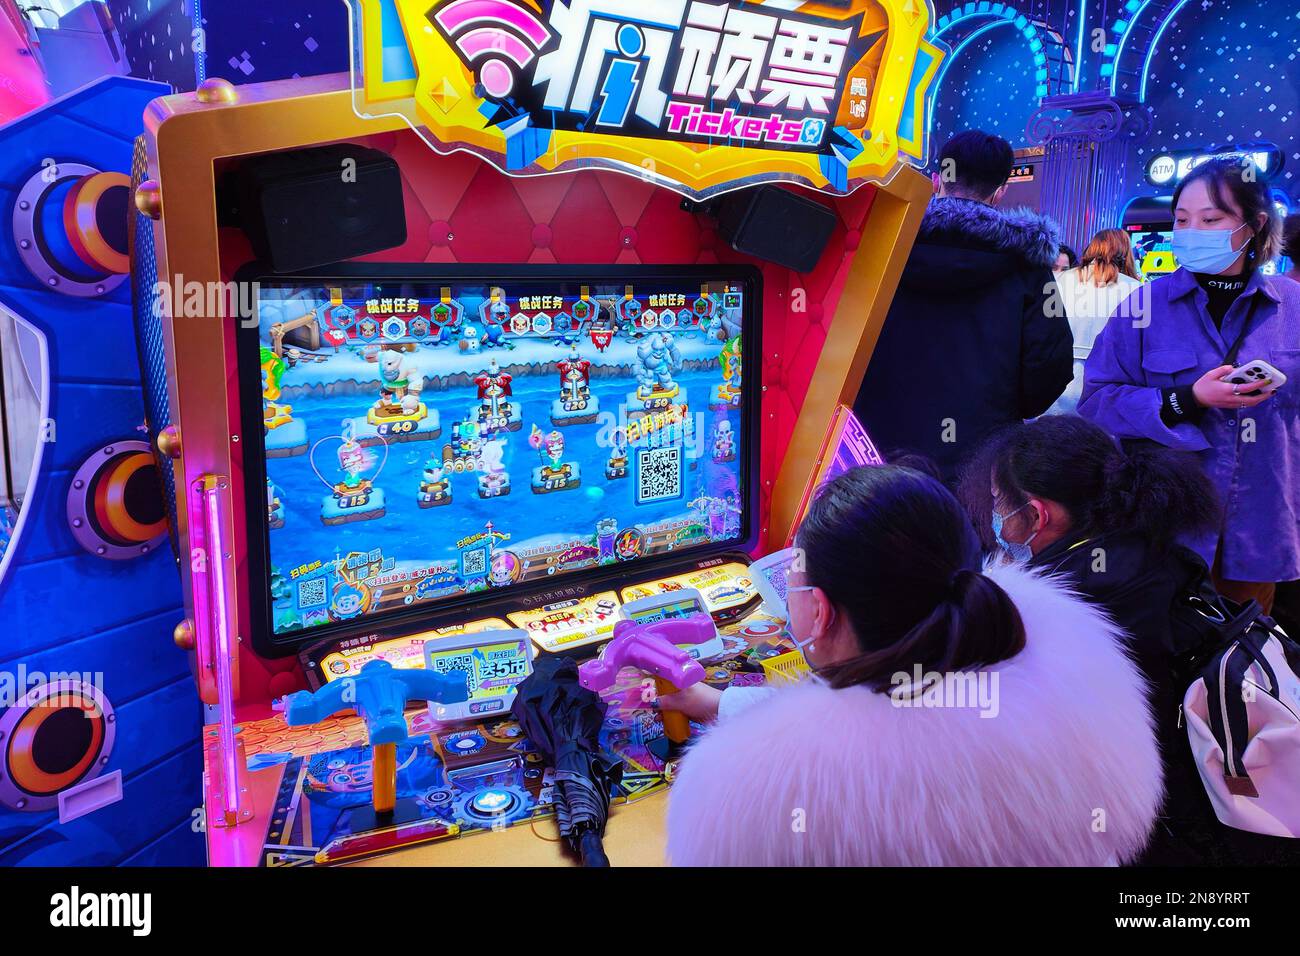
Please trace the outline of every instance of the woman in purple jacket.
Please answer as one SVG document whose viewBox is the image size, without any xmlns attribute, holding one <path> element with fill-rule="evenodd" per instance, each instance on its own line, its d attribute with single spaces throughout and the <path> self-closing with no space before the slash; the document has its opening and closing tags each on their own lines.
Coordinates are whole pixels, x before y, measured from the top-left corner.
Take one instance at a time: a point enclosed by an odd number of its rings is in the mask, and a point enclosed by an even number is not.
<svg viewBox="0 0 1300 956">
<path fill-rule="evenodd" d="M 1175 449 L 1196 452 L 1221 499 L 1224 517 L 1220 530 L 1188 542 L 1211 564 L 1219 591 L 1236 600 L 1254 599 L 1271 610 L 1276 582 L 1300 579 L 1300 284 L 1266 276 L 1260 269 L 1280 250 L 1281 222 L 1266 186 L 1256 178 L 1254 167 L 1234 159 L 1218 159 L 1194 169 L 1175 189 L 1173 250 L 1181 268 L 1135 292 L 1108 321 L 1086 364 L 1079 413 L 1123 439 L 1148 439 Z M 1262 360 L 1288 377 L 1285 385 L 1274 392 L 1223 381 L 1236 365 Z"/>
</svg>

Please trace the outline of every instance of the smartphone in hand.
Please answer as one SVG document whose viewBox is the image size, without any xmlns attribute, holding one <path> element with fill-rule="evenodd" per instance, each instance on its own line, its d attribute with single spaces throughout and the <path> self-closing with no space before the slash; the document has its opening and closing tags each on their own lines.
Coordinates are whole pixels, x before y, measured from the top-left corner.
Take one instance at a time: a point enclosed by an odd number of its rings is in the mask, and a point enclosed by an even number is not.
<svg viewBox="0 0 1300 956">
<path fill-rule="evenodd" d="M 1254 385 L 1261 381 L 1268 380 L 1268 385 L 1261 388 L 1253 387 L 1249 390 L 1242 390 L 1241 394 L 1249 396 L 1259 395 L 1261 392 L 1270 393 L 1275 391 L 1286 383 L 1287 376 L 1267 362 L 1260 359 L 1241 364 L 1221 380 L 1240 386 Z"/>
</svg>

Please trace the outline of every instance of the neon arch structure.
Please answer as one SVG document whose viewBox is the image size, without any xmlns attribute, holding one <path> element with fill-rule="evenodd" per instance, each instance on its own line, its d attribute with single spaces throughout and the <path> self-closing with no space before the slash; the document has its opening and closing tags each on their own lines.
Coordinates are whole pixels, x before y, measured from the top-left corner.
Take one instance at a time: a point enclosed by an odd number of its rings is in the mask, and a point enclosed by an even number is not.
<svg viewBox="0 0 1300 956">
<path fill-rule="evenodd" d="M 970 0 L 938 18 L 930 39 L 943 39 L 952 49 L 952 53 L 945 61 L 935 82 L 935 89 L 940 88 L 948 67 L 956 60 L 960 52 L 980 37 L 994 29 L 1010 27 L 1016 30 L 1025 38 L 1034 57 L 1036 94 L 1040 98 L 1070 89 L 1074 82 L 1075 66 L 1074 57 L 1062 35 L 1039 21 L 1034 20 L 1010 5 L 989 0 Z"/>
<path fill-rule="evenodd" d="M 1145 102 L 1151 63 L 1165 29 L 1189 0 L 1126 0 L 1118 18 L 1109 28 L 1111 39 L 1104 48 L 1100 74 L 1103 82 L 1108 82 L 1111 95 Z"/>
</svg>

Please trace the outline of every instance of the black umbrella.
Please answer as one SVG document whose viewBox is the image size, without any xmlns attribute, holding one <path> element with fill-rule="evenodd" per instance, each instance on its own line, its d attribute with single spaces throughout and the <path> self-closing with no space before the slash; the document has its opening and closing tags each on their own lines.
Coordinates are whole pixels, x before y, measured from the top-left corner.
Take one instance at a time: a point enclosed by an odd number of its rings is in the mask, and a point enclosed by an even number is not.
<svg viewBox="0 0 1300 956">
<path fill-rule="evenodd" d="M 554 808 L 560 833 L 585 866 L 609 866 L 602 844 L 612 787 L 622 779 L 622 762 L 601 752 L 598 739 L 607 706 L 595 692 L 580 687 L 577 663 L 569 658 L 546 656 L 537 661 L 534 672 L 519 685 L 511 712 L 534 747 L 554 771 Z"/>
</svg>

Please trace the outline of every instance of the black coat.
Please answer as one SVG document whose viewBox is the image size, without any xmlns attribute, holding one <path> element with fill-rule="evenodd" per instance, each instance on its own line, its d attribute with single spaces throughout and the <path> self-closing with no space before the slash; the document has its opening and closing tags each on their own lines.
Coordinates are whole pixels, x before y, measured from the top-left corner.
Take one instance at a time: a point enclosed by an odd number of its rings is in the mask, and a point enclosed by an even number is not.
<svg viewBox="0 0 1300 956">
<path fill-rule="evenodd" d="M 1168 865 L 1295 864 L 1300 841 L 1263 836 L 1226 827 L 1218 821 L 1197 770 L 1180 710 L 1189 679 L 1176 675 L 1174 650 L 1180 643 L 1172 629 L 1170 612 L 1174 599 L 1209 573 L 1202 559 L 1189 549 L 1175 546 L 1163 552 L 1155 551 L 1141 535 L 1116 533 L 1080 542 L 1078 538 L 1060 540 L 1034 556 L 1029 565 L 1066 577 L 1088 601 L 1103 607 L 1131 637 L 1130 651 L 1151 686 L 1151 702 L 1165 777 L 1165 802 L 1146 851 L 1136 863 L 1145 866 Z"/>
<path fill-rule="evenodd" d="M 1005 211 L 972 200 L 936 197 L 930 203 L 871 360 L 854 410 L 882 452 L 918 451 L 934 460 L 946 480 L 952 481 L 962 458 L 994 429 L 1044 413 L 1073 379 L 1072 334 L 1050 270 L 1059 249 L 1056 228 L 1050 221 L 1027 210 Z"/>
</svg>

